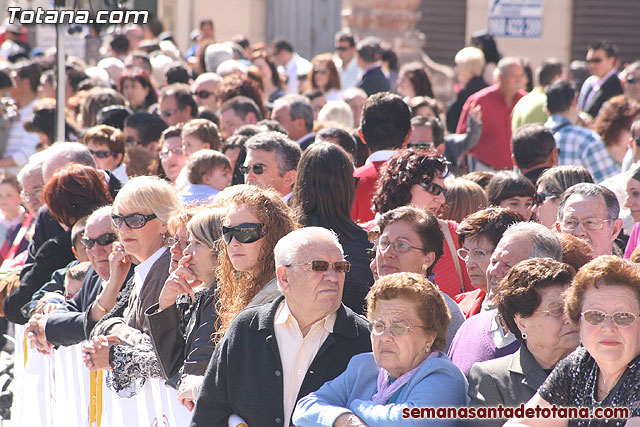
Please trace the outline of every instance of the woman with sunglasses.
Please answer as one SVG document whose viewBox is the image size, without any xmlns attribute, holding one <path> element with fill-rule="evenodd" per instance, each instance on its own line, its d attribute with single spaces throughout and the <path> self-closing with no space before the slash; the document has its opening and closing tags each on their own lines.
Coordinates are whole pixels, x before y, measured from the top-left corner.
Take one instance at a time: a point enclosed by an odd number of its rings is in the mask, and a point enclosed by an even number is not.
<svg viewBox="0 0 640 427">
<path fill-rule="evenodd" d="M 373 352 L 354 356 L 343 373 L 314 392 L 299 400 L 293 415 L 294 425 L 303 427 L 324 426 L 403 425 L 407 420 L 402 416 L 414 407 L 461 407 L 467 404 L 467 382 L 460 370 L 456 368 L 443 351 L 450 316 L 441 292 L 424 275 L 409 273 L 396 273 L 381 278 L 372 287 L 367 297 L 367 315 Z M 460 423 L 456 419 L 438 420 L 437 425 L 454 426 Z"/>
<path fill-rule="evenodd" d="M 550 409 L 552 405 L 559 407 L 588 408 L 592 410 L 597 407 L 615 407 L 623 409 L 623 413 L 605 415 L 607 426 L 638 425 L 640 414 L 640 332 L 640 269 L 637 264 L 617 257 L 605 255 L 599 257 L 582 267 L 575 277 L 566 295 L 565 312 L 573 324 L 578 328 L 582 345 L 567 357 L 559 362 L 535 395 L 527 402 L 526 407 Z M 517 419 L 518 424 L 548 427 L 574 425 L 592 425 L 589 419 L 554 418 L 550 419 Z"/>
<path fill-rule="evenodd" d="M 311 85 L 311 89 L 318 89 L 322 91 L 327 101 L 342 101 L 342 95 L 340 77 L 336 66 L 333 60 L 333 56 L 329 53 L 324 53 L 315 56 L 312 60 L 311 70 L 309 72 L 309 80 Z"/>
<path fill-rule="evenodd" d="M 396 152 L 384 165 L 377 183 L 377 192 L 373 199 L 374 210 L 378 216 L 401 206 L 409 205 L 429 211 L 435 215 L 439 214 L 445 202 L 445 189 L 444 178 L 449 174 L 448 165 L 445 159 L 433 149 L 404 149 Z M 458 259 L 456 252 L 458 248 L 456 232 L 457 222 L 440 220 L 438 222 L 444 236 L 443 253 L 433 268 L 435 275 L 435 281 L 442 291 L 451 297 L 464 292 L 473 290 L 464 262 Z M 365 224 L 364 228 L 370 230 L 375 226 L 375 219 L 369 223 Z"/>
<path fill-rule="evenodd" d="M 568 265 L 548 258 L 532 258 L 516 264 L 499 283 L 495 291 L 494 302 L 503 321 L 520 342 L 520 348 L 514 354 L 474 364 L 469 375 L 469 395 L 471 399 L 470 405 L 476 407 L 517 407 L 530 399 L 545 380 L 548 374 L 560 360 L 576 349 L 579 343 L 577 328 L 570 321 L 564 311 L 564 295 L 575 273 L 574 269 Z M 483 422 L 483 425 L 501 426 L 506 420 L 501 419 Z"/>
<path fill-rule="evenodd" d="M 119 242 L 114 243 L 110 258 L 111 272 L 109 280 L 95 301 L 89 313 L 87 324 L 87 336 L 93 337 L 93 341 L 83 346 L 85 364 L 90 369 L 111 369 L 110 347 L 121 343 L 132 347 L 143 339 L 148 330 L 148 324 L 144 313 L 153 304 L 157 302 L 161 290 L 169 274 L 171 255 L 165 245 L 168 231 L 167 222 L 170 214 L 180 208 L 180 203 L 174 190 L 169 183 L 155 177 L 144 176 L 134 178 L 124 185 L 116 197 L 113 204 L 112 223 L 119 236 Z M 120 287 L 132 263 L 137 264 L 132 278 L 120 292 Z"/>
</svg>

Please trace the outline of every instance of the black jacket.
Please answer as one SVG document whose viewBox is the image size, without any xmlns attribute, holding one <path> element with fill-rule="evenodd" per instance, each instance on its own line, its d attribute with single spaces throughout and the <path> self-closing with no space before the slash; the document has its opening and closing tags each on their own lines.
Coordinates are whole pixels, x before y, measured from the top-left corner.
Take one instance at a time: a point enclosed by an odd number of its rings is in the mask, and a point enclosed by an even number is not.
<svg viewBox="0 0 640 427">
<path fill-rule="evenodd" d="M 50 314 L 47 320 L 45 328 L 45 333 L 48 341 L 53 344 L 66 346 L 76 344 L 88 339 L 85 330 L 86 325 L 88 321 L 88 312 L 95 300 L 102 290 L 102 279 L 91 266 L 83 282 L 82 288 L 72 299 L 68 300 L 60 307 Z M 134 270 L 132 265 L 123 286 L 133 274 Z"/>
<path fill-rule="evenodd" d="M 367 249 L 372 249 L 373 245 L 368 239 L 367 231 L 360 229 L 353 239 L 349 239 L 342 235 L 339 235 L 339 239 L 344 251 L 345 257 L 351 264 L 351 269 L 346 275 L 344 285 L 342 300 L 344 304 L 356 313 L 363 314 L 365 310 L 365 298 L 374 281 L 373 275 L 369 266 L 370 261 L 366 253 Z"/>
<path fill-rule="evenodd" d="M 157 357 L 168 385 L 176 386 L 179 381 L 181 374 L 204 375 L 214 350 L 213 337 L 217 317 L 215 310 L 215 296 L 212 288 L 197 295 L 192 310 L 188 315 L 178 307 L 179 302 L 159 312 L 159 304 L 152 305 L 146 312 L 150 330 L 150 334 Z"/>
<path fill-rule="evenodd" d="M 380 66 L 378 66 L 371 69 L 364 74 L 361 79 L 357 84 L 357 87 L 362 89 L 366 92 L 367 96 L 380 92 L 384 92 L 392 90 L 391 88 L 389 80 L 383 72 Z"/>
<path fill-rule="evenodd" d="M 5 298 L 3 307 L 6 319 L 17 324 L 24 324 L 29 320 L 23 314 L 21 310 L 23 306 L 31 301 L 33 294 L 39 290 L 45 283 L 49 281 L 54 271 L 64 267 L 71 262 L 75 258 L 71 248 L 71 239 L 70 235 L 71 231 L 67 231 L 59 235 L 44 242 L 35 255 L 35 261 L 32 267 L 26 273 L 21 275 L 20 286 Z"/>
<path fill-rule="evenodd" d="M 191 426 L 217 426 L 226 427 L 228 417 L 234 413 L 246 420 L 249 426 L 284 426 L 282 367 L 274 329 L 275 312 L 285 297 L 280 297 L 271 303 L 243 310 L 234 320 L 223 338 L 217 345 L 205 376 L 204 381 L 193 415 Z M 353 355 L 371 351 L 371 344 L 366 321 L 342 305 L 338 310 L 334 330 L 323 343 L 307 371 L 297 398 L 301 398 L 318 389 L 325 383 L 342 373 Z"/>
<path fill-rule="evenodd" d="M 607 79 L 589 101 L 582 109 L 591 116 L 595 118 L 599 112 L 604 103 L 613 97 L 624 93 L 622 86 L 617 74 L 613 74 Z M 586 98 L 589 98 L 589 93 L 586 93 Z"/>
<path fill-rule="evenodd" d="M 456 133 L 456 131 L 461 113 L 464 105 L 469 96 L 488 86 L 486 82 L 479 75 L 471 79 L 458 93 L 447 109 L 446 116 L 446 125 L 449 133 Z"/>
</svg>

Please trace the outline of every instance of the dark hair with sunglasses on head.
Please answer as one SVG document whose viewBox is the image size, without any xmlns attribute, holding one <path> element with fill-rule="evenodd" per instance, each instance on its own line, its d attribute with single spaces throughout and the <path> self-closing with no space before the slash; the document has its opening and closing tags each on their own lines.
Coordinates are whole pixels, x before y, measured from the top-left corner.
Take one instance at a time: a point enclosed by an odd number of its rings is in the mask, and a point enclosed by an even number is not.
<svg viewBox="0 0 640 427">
<path fill-rule="evenodd" d="M 219 252 L 216 276 L 221 285 L 216 290 L 218 301 L 217 309 L 219 326 L 217 333 L 214 337 L 214 341 L 219 341 L 238 312 L 247 307 L 255 296 L 271 282 L 275 279 L 275 266 L 273 249 L 281 238 L 298 227 L 289 208 L 283 201 L 281 196 L 273 190 L 265 190 L 255 186 L 239 185 L 226 189 L 217 196 L 215 206 L 238 207 L 247 207 L 259 221 L 258 223 L 246 223 L 223 227 L 222 233 L 224 244 Z M 264 238 L 261 251 L 257 256 L 256 267 L 252 273 L 235 269 L 228 252 L 227 246 L 234 238 L 242 244 L 252 243 Z"/>
<path fill-rule="evenodd" d="M 377 185 L 378 190 L 373 199 L 373 203 L 375 212 L 382 214 L 388 211 L 411 203 L 412 197 L 412 187 L 418 185 L 434 196 L 438 196 L 444 192 L 444 188 L 432 182 L 435 177 L 444 178 L 448 175 L 447 161 L 434 150 L 404 149 L 396 152 L 386 163 L 382 168 Z"/>
<path fill-rule="evenodd" d="M 637 318 L 640 313 L 640 266 L 616 256 L 603 255 L 585 265 L 579 270 L 566 293 L 565 311 L 570 321 L 579 329 L 582 345 L 558 364 L 530 402 L 535 404 L 567 406 L 572 405 L 591 408 L 612 405 L 631 409 L 622 419 L 608 419 L 609 424 L 621 426 L 628 422 L 626 418 L 640 417 L 640 411 L 637 406 L 638 397 L 636 387 L 640 380 L 640 323 Z"/>
</svg>

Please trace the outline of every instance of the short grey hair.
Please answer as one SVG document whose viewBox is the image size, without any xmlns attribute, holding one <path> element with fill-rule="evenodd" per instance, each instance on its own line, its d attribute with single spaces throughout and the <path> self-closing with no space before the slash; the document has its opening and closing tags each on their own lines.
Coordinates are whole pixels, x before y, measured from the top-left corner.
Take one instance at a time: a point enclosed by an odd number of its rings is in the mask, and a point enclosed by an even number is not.
<svg viewBox="0 0 640 427">
<path fill-rule="evenodd" d="M 541 224 L 530 222 L 519 222 L 512 225 L 505 231 L 501 240 L 512 236 L 523 240 L 531 241 L 533 245 L 529 258 L 550 258 L 562 263 L 562 249 L 560 241 L 553 231 Z"/>
<path fill-rule="evenodd" d="M 590 183 L 580 183 L 570 187 L 562 193 L 558 207 L 557 214 L 557 221 L 560 222 L 563 220 L 563 211 L 569 197 L 575 194 L 587 197 L 600 198 L 607 210 L 607 219 L 614 220 L 619 217 L 620 209 L 619 203 L 617 198 L 613 192 L 607 188 L 601 185 Z"/>
<path fill-rule="evenodd" d="M 279 175 L 283 176 L 287 171 L 296 170 L 302 153 L 300 146 L 285 135 L 279 132 L 271 131 L 259 133 L 249 138 L 245 144 L 246 150 L 262 150 L 270 152 L 275 152 L 278 166 Z"/>
<path fill-rule="evenodd" d="M 56 164 L 60 168 L 65 165 L 72 163 L 76 163 L 98 169 L 95 160 L 88 147 L 78 142 L 57 142 L 49 147 L 46 151 L 47 153 L 47 157 L 44 161 L 43 168 L 43 174 L 44 176 L 48 168 L 50 168 L 52 164 Z"/>
<path fill-rule="evenodd" d="M 30 157 L 28 162 L 21 168 L 17 176 L 17 178 L 21 185 L 24 186 L 24 180 L 28 177 L 36 173 L 39 173 L 41 177 L 42 175 L 44 163 L 47 157 L 46 153 L 49 151 L 47 149 L 35 153 Z"/>
<path fill-rule="evenodd" d="M 309 133 L 313 130 L 314 116 L 313 109 L 308 98 L 304 96 L 295 94 L 289 94 L 277 99 L 274 104 L 285 104 L 289 109 L 289 113 L 291 120 L 304 119 L 306 128 Z"/>
<path fill-rule="evenodd" d="M 281 266 L 288 266 L 296 263 L 296 259 L 299 252 L 305 247 L 316 244 L 332 244 L 339 248 L 341 253 L 344 255 L 343 249 L 336 234 L 331 230 L 321 227 L 305 227 L 290 232 L 279 240 L 274 249 L 275 266 L 277 268 Z"/>
<path fill-rule="evenodd" d="M 497 69 L 498 69 L 500 74 L 504 75 L 504 74 L 508 69 L 510 66 L 514 65 L 518 65 L 522 67 L 522 61 L 520 58 L 516 57 L 505 57 L 501 59 L 500 60 L 497 65 Z"/>
</svg>

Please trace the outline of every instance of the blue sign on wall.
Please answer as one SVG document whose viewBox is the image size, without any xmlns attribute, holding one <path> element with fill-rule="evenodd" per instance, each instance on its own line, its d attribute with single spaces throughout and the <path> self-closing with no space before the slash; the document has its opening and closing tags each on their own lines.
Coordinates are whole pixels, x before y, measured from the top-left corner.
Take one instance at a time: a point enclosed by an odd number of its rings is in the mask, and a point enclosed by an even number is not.
<svg viewBox="0 0 640 427">
<path fill-rule="evenodd" d="M 544 0 L 490 0 L 489 4 L 488 23 L 487 29 L 495 37 L 542 38 L 542 22 L 543 4 Z"/>
</svg>

